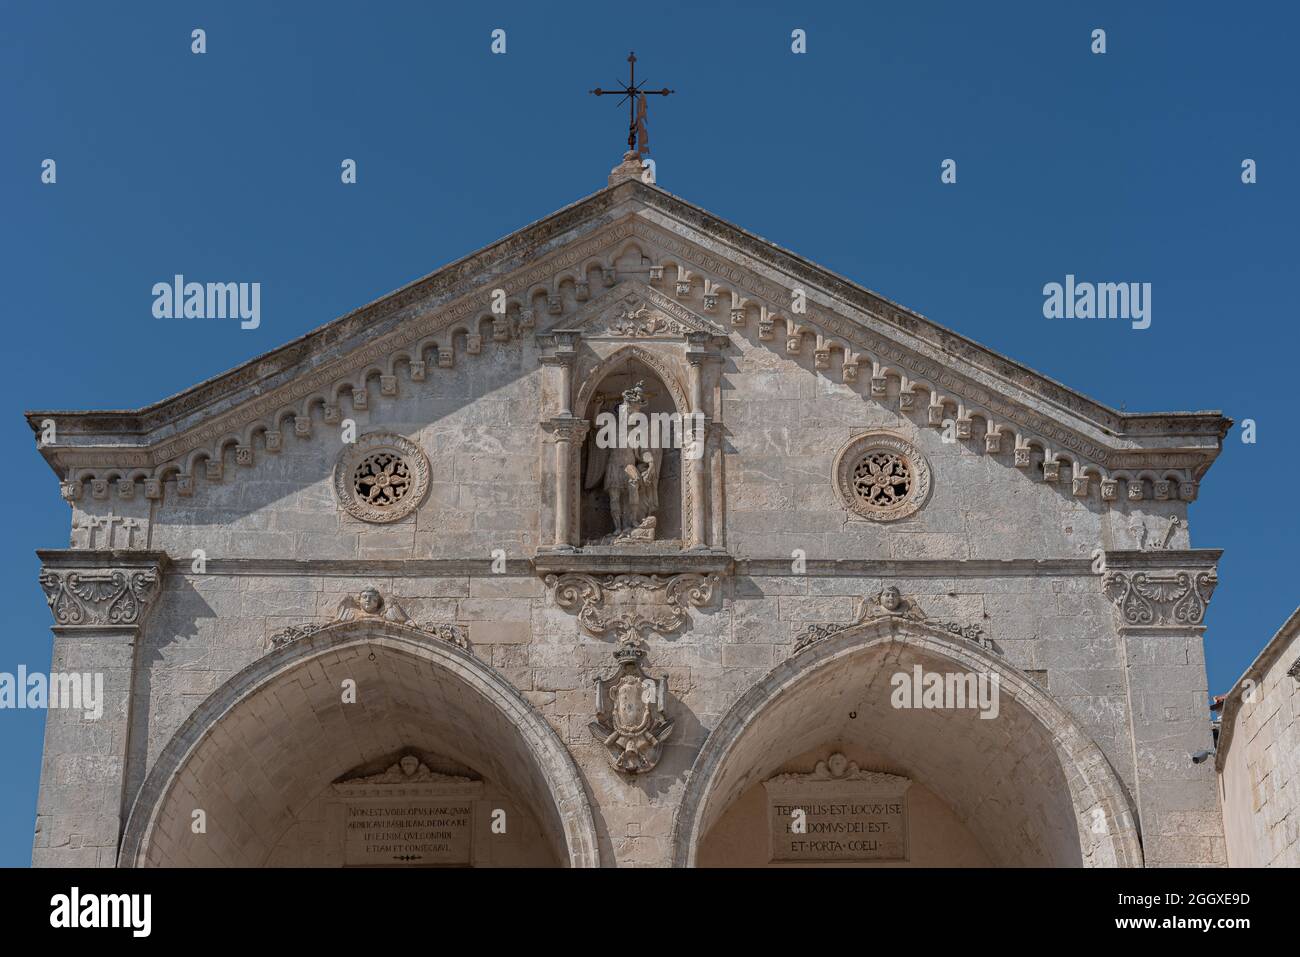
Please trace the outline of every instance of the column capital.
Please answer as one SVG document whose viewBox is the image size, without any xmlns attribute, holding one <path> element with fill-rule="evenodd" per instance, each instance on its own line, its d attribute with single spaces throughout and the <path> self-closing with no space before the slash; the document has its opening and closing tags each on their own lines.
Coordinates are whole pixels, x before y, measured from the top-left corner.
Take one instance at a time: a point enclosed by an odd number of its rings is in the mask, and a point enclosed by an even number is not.
<svg viewBox="0 0 1300 957">
<path fill-rule="evenodd" d="M 1132 632 L 1151 630 L 1157 632 L 1171 629 L 1202 631 L 1209 602 L 1217 583 L 1217 562 L 1222 553 L 1221 549 L 1150 549 L 1138 551 L 1108 551 L 1104 552 L 1103 593 L 1116 606 L 1121 630 Z"/>
<path fill-rule="evenodd" d="M 164 552 L 114 550 L 63 549 L 36 551 L 42 562 L 38 580 L 59 630 L 74 628 L 100 629 L 140 625 L 160 591 L 167 558 Z"/>
<path fill-rule="evenodd" d="M 550 432 L 556 441 L 580 441 L 584 438 L 589 427 L 588 420 L 574 416 L 557 416 L 543 422 L 544 427 Z"/>
</svg>

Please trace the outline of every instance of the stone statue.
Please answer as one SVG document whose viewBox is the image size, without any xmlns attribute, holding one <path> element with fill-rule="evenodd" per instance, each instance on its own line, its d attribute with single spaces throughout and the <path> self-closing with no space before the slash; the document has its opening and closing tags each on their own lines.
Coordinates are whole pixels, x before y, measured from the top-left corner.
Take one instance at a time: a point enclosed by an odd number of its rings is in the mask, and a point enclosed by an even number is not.
<svg viewBox="0 0 1300 957">
<path fill-rule="evenodd" d="M 600 484 L 609 497 L 609 505 L 614 527 L 613 541 L 651 541 L 655 538 L 658 504 L 658 486 L 663 451 L 652 446 L 648 420 L 643 411 L 646 403 L 643 381 L 622 392 L 622 402 L 618 409 L 618 440 L 609 448 L 599 441 L 592 441 L 584 487 L 589 490 Z"/>
</svg>

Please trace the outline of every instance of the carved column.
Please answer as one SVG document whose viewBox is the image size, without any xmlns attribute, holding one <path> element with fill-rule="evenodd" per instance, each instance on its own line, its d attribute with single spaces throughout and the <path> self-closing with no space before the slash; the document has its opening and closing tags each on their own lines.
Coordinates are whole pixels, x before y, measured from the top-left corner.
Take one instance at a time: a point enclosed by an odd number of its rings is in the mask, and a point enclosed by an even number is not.
<svg viewBox="0 0 1300 957">
<path fill-rule="evenodd" d="M 544 367 L 556 370 L 550 377 L 550 383 L 554 391 L 556 417 L 566 417 L 572 415 L 573 388 L 573 372 L 576 355 L 577 334 L 561 330 L 545 338 L 551 351 L 541 356 L 539 361 Z"/>
<path fill-rule="evenodd" d="M 696 351 L 694 342 L 688 352 L 690 417 L 691 431 L 684 444 L 685 463 L 691 495 L 691 521 L 686 543 L 687 548 L 707 548 L 706 523 L 707 519 L 706 478 L 709 450 L 708 441 L 709 425 L 703 411 L 703 390 L 702 379 L 703 365 L 708 359 L 706 352 Z"/>
<path fill-rule="evenodd" d="M 1125 689 L 1128 702 L 1133 764 L 1133 784 L 1146 865 L 1227 865 L 1213 760 L 1194 763 L 1191 756 L 1214 748 L 1207 702 L 1209 695 L 1203 649 L 1204 619 L 1217 580 L 1216 566 L 1221 550 L 1157 550 L 1105 552 L 1104 593 L 1114 606 L 1123 657 Z"/>
<path fill-rule="evenodd" d="M 576 524 L 579 477 L 575 468 L 578 450 L 589 426 L 585 420 L 571 416 L 552 418 L 547 424 L 552 434 L 555 451 L 555 523 L 553 548 L 569 548 L 576 544 L 574 540 L 578 531 Z"/>
<path fill-rule="evenodd" d="M 157 551 L 38 550 L 43 564 L 38 579 L 54 618 L 51 693 L 47 717 L 33 856 L 35 866 L 114 867 L 121 827 L 132 796 L 125 793 L 137 648 L 146 616 L 160 591 L 166 555 Z M 54 706 L 52 686 L 58 683 L 65 689 L 83 688 L 81 707 Z M 85 688 L 99 699 L 93 708 L 101 714 L 87 714 Z"/>
</svg>

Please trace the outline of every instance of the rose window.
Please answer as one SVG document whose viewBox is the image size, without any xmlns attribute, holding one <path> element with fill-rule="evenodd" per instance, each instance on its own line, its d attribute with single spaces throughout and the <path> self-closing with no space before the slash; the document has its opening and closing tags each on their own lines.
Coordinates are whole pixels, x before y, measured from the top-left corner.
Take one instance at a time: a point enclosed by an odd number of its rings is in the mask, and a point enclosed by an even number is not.
<svg viewBox="0 0 1300 957">
<path fill-rule="evenodd" d="M 356 467 L 353 478 L 354 490 L 358 498 L 371 506 L 381 508 L 393 506 L 407 494 L 411 487 L 411 477 L 405 461 L 395 453 L 381 450 L 368 456 Z"/>
<path fill-rule="evenodd" d="M 853 490 L 858 499 L 870 508 L 893 508 L 906 499 L 913 486 L 913 472 L 907 460 L 895 452 L 884 450 L 872 450 L 863 455 L 853 472 Z"/>
<path fill-rule="evenodd" d="M 915 446 L 897 434 L 882 429 L 858 435 L 841 448 L 834 462 L 835 491 L 842 505 L 854 516 L 880 522 L 889 522 L 913 516 L 925 503 L 930 493 L 932 477 L 929 463 Z"/>
<path fill-rule="evenodd" d="M 334 491 L 340 506 L 356 518 L 372 523 L 392 523 L 410 515 L 421 503 L 429 487 L 430 465 L 427 457 L 419 445 L 400 435 L 381 432 L 359 436 L 354 443 L 346 445 L 340 453 L 334 472 Z"/>
</svg>

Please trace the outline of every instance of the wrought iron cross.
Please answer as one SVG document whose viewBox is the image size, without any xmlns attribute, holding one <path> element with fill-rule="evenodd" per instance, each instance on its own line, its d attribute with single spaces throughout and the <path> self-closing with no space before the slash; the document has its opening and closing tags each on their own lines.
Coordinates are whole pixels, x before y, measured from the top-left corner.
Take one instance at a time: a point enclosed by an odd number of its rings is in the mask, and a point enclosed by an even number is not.
<svg viewBox="0 0 1300 957">
<path fill-rule="evenodd" d="M 630 52 L 627 59 L 630 65 L 628 82 L 613 90 L 604 90 L 599 87 L 589 91 L 593 96 L 622 95 L 616 106 L 621 106 L 625 99 L 629 104 L 629 120 L 628 149 L 637 153 L 642 158 L 649 150 L 648 132 L 646 125 L 646 96 L 651 95 L 670 95 L 676 91 L 666 88 L 659 90 L 644 90 L 644 81 L 639 85 L 635 79 L 635 66 L 636 58 L 634 52 Z"/>
</svg>

